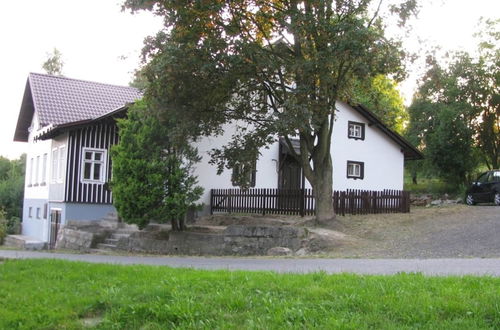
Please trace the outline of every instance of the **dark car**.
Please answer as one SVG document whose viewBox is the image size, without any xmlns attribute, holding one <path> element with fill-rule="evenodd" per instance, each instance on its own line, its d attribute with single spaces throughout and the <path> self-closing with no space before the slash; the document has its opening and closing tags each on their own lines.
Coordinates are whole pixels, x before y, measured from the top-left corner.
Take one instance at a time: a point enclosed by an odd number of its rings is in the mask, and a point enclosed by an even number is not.
<svg viewBox="0 0 500 330">
<path fill-rule="evenodd" d="M 473 205 L 477 203 L 487 203 L 492 202 L 496 205 L 500 206 L 500 170 L 491 170 L 480 175 L 476 181 L 472 183 L 471 187 L 467 190 L 466 195 L 466 203 L 469 205 Z"/>
</svg>

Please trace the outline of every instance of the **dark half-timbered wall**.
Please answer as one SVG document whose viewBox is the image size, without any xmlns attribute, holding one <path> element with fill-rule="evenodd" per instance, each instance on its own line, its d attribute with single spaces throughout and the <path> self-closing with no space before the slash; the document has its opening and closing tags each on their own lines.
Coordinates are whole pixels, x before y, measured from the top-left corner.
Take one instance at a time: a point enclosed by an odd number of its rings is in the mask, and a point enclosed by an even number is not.
<svg viewBox="0 0 500 330">
<path fill-rule="evenodd" d="M 107 183 L 111 178 L 111 166 L 110 147 L 118 142 L 118 132 L 116 123 L 111 117 L 99 123 L 70 131 L 68 139 L 68 156 L 66 176 L 66 181 L 65 202 L 111 204 L 112 202 L 112 194 Z M 106 184 L 98 183 L 87 183 L 81 181 L 82 173 L 82 148 L 87 148 L 106 149 Z"/>
</svg>

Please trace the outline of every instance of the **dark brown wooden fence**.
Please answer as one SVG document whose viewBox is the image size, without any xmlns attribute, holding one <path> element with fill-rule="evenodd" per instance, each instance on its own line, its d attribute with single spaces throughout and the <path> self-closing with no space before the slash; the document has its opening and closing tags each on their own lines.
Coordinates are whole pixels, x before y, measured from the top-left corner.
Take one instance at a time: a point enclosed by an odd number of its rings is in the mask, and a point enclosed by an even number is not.
<svg viewBox="0 0 500 330">
<path fill-rule="evenodd" d="M 409 192 L 396 190 L 371 191 L 359 190 L 348 190 L 346 191 L 334 191 L 333 198 L 333 203 L 335 211 L 338 215 L 353 214 L 395 213 L 408 213 L 410 210 L 410 199 Z"/>
<path fill-rule="evenodd" d="M 315 202 L 312 189 L 211 189 L 211 213 L 257 213 L 261 214 L 308 215 L 314 215 Z M 333 204 L 335 211 L 338 215 L 353 214 L 386 213 L 405 213 L 409 212 L 409 192 L 394 190 L 373 191 L 355 190 L 349 190 L 345 191 L 335 191 L 333 197 Z"/>
</svg>

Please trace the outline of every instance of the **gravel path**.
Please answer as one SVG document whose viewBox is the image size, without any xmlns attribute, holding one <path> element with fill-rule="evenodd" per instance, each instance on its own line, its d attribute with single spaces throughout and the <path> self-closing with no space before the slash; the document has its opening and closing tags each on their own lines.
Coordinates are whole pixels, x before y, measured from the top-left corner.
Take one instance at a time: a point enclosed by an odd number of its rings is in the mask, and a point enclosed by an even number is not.
<svg viewBox="0 0 500 330">
<path fill-rule="evenodd" d="M 482 205 L 473 207 L 462 205 L 454 205 L 445 207 L 421 208 L 412 209 L 412 213 L 400 215 L 396 214 L 373 216 L 339 217 L 342 232 L 360 239 L 357 244 L 345 246 L 333 252 L 333 256 L 340 257 L 400 258 L 489 258 L 500 257 L 500 207 L 496 206 Z"/>
<path fill-rule="evenodd" d="M 500 259 L 395 259 L 330 259 L 322 258 L 308 259 L 252 258 L 227 258 L 215 257 L 211 258 L 197 257 L 166 257 L 122 256 L 82 254 L 74 254 L 5 250 L 0 250 L 0 257 L 17 259 L 28 258 L 41 258 L 60 259 L 98 263 L 125 264 L 139 264 L 204 269 L 250 270 L 254 271 L 259 270 L 289 273 L 304 273 L 322 271 L 329 273 L 347 273 L 387 275 L 403 272 L 418 272 L 423 274 L 440 276 L 449 275 L 479 275 L 500 276 Z"/>
</svg>

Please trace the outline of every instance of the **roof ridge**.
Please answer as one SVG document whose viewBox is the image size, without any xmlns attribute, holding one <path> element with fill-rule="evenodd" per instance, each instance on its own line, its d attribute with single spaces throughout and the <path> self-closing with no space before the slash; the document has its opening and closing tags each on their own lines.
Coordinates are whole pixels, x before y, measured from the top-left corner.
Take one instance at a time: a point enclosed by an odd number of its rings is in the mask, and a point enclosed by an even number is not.
<svg viewBox="0 0 500 330">
<path fill-rule="evenodd" d="M 125 88 L 133 90 L 140 92 L 141 91 L 137 88 L 130 86 L 119 85 L 115 84 L 105 83 L 94 81 L 82 79 L 71 78 L 63 76 L 59 76 L 47 74 L 33 72 L 29 72 L 29 76 L 36 75 L 34 76 L 39 76 L 57 79 L 61 79 L 80 82 L 89 83 L 108 86 L 114 87 Z"/>
</svg>

